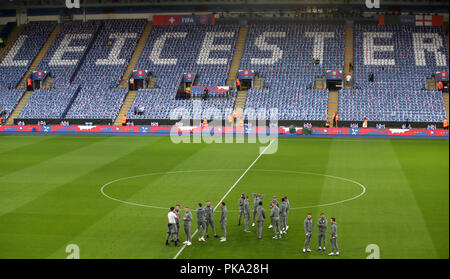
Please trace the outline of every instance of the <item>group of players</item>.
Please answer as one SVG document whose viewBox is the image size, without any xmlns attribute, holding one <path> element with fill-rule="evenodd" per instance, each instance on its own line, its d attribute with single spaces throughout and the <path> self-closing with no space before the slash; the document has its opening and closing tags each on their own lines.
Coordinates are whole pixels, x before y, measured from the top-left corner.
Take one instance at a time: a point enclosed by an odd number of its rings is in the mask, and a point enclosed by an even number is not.
<svg viewBox="0 0 450 279">
<path fill-rule="evenodd" d="M 274 234 L 273 239 L 281 239 L 283 234 L 287 234 L 288 227 L 288 217 L 290 206 L 287 196 L 283 196 L 280 204 L 274 195 L 269 205 L 270 209 L 270 224 L 268 228 L 272 228 Z M 213 237 L 219 238 L 216 232 L 213 215 L 215 208 L 212 207 L 210 201 L 206 201 L 205 208 L 200 202 L 196 211 L 197 221 L 198 241 L 205 242 L 205 237 L 209 239 L 209 227 L 211 226 Z M 166 245 L 169 245 L 169 240 L 175 243 L 175 247 L 180 245 L 178 244 L 181 219 L 180 205 L 176 205 L 175 207 L 171 207 L 168 216 L 168 225 L 166 239 Z M 253 220 L 252 227 L 256 226 L 258 239 L 262 239 L 262 234 L 264 223 L 266 216 L 262 200 L 265 195 L 256 193 L 252 194 L 253 202 Z M 244 232 L 251 232 L 248 227 L 251 213 L 249 195 L 241 194 L 239 201 L 239 220 L 238 225 L 241 225 L 242 215 L 244 218 Z M 317 251 L 322 252 L 326 252 L 326 239 L 328 223 L 324 213 L 321 213 L 320 217 L 317 222 L 319 246 Z M 313 228 L 313 223 L 312 214 L 309 213 L 304 221 L 305 239 L 303 253 L 311 252 L 310 245 Z M 182 219 L 185 233 L 186 233 L 186 240 L 183 244 L 188 246 L 192 245 L 191 224 L 192 218 L 192 214 L 189 207 L 185 207 L 185 212 Z M 330 235 L 331 251 L 330 256 L 339 255 L 339 249 L 337 243 L 337 226 L 335 218 L 330 219 L 331 224 Z M 221 208 L 220 223 L 223 235 L 219 240 L 226 243 L 227 210 L 225 202 L 219 204 Z"/>
</svg>

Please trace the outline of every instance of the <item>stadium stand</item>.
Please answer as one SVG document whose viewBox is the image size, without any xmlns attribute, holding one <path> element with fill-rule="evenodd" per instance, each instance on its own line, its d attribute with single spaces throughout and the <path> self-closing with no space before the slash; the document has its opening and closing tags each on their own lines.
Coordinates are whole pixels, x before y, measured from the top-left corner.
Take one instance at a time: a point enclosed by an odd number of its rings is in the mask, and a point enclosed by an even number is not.
<svg viewBox="0 0 450 279">
<path fill-rule="evenodd" d="M 278 109 L 280 120 L 327 120 L 327 90 L 312 90 L 315 78 L 324 74 L 326 70 L 343 69 L 344 37 L 344 29 L 342 25 L 283 24 L 252 24 L 249 28 L 248 38 L 241 64 L 241 69 L 252 69 L 265 79 L 264 86 L 270 89 L 262 89 L 254 88 L 249 90 L 245 108 L 257 108 L 262 107 L 269 108 L 274 107 Z M 313 65 L 313 59 L 319 59 L 319 65 Z"/>
<path fill-rule="evenodd" d="M 72 83 L 77 85 L 93 87 L 109 88 L 113 88 L 117 87 L 122 77 L 143 30 L 146 22 L 145 20 L 106 20 L 100 32 L 86 58 L 83 62 L 78 74 Z"/>
<path fill-rule="evenodd" d="M 292 24 L 252 24 L 250 25 L 243 57 L 241 61 L 241 69 L 248 69 L 255 70 L 261 76 L 265 78 L 264 85 L 270 89 L 283 88 L 287 91 L 296 90 L 300 88 L 313 87 L 315 77 L 323 75 L 326 70 L 338 70 L 343 69 L 344 62 L 343 58 L 344 48 L 344 29 L 342 25 Z M 313 65 L 313 58 L 319 59 L 321 64 Z"/>
<path fill-rule="evenodd" d="M 63 118 L 64 114 L 76 95 L 78 87 L 72 87 L 68 86 L 68 87 L 56 89 L 41 89 L 35 90 L 26 104 L 21 113 L 19 118 L 24 119 L 54 119 Z"/>
<path fill-rule="evenodd" d="M 448 51 L 445 47 L 445 36 L 441 27 L 401 26 L 382 26 L 370 24 L 356 24 L 352 30 L 341 24 L 253 23 L 246 28 L 233 24 L 170 26 L 152 26 L 145 20 L 130 19 L 61 23 L 59 32 L 36 69 L 50 72 L 51 81 L 25 98 L 23 90 L 13 90 L 31 69 L 31 65 L 54 29 L 56 22 L 30 22 L 19 33 L 15 27 L 10 36 L 16 31 L 17 40 L 11 44 L 0 65 L 0 109 L 10 112 L 18 107 L 19 100 L 24 100 L 14 116 L 23 119 L 99 119 L 118 120 L 124 113 L 132 120 L 170 119 L 170 111 L 176 108 L 193 109 L 193 99 L 202 99 L 202 88 L 227 85 L 233 86 L 237 69 L 254 70 L 261 79 L 250 90 L 239 93 L 238 102 L 235 96 L 227 99 L 223 93 L 212 90 L 208 100 L 202 102 L 203 108 L 231 109 L 236 107 L 278 109 L 279 120 L 324 121 L 338 109 L 341 121 L 362 121 L 366 116 L 370 121 L 385 122 L 441 122 L 446 116 L 446 107 L 440 91 L 430 90 L 431 75 L 438 71 L 448 72 Z M 353 87 L 331 92 L 324 88 L 314 89 L 317 80 L 324 80 L 325 70 L 342 70 L 353 75 Z M 153 87 L 127 92 L 127 75 L 134 69 L 149 70 L 156 81 Z M 176 100 L 175 96 L 180 87 L 182 73 L 196 73 L 192 90 L 192 100 Z M 133 107 L 144 107 L 143 114 L 135 114 Z M 374 82 L 367 81 L 370 73 L 374 74 Z M 348 67 L 352 63 L 353 72 Z"/>
<path fill-rule="evenodd" d="M 28 69 L 28 68 L 54 28 L 56 23 L 54 22 L 30 22 L 25 27 L 23 31 L 13 45 L 0 64 L 0 86 L 4 88 L 12 89 L 16 88 L 18 84 Z"/>
<path fill-rule="evenodd" d="M 186 72 L 196 73 L 197 78 L 195 85 L 199 86 L 210 87 L 225 85 L 233 50 L 238 33 L 237 25 L 230 25 L 204 26 L 153 26 L 149 39 L 143 51 L 137 67 L 139 69 L 149 69 L 158 79 L 155 85 L 157 89 L 149 89 L 139 90 L 132 106 L 144 107 L 146 112 L 142 115 L 134 115 L 131 109 L 128 113 L 129 119 L 169 119 L 169 110 L 178 107 L 183 107 L 191 111 L 193 103 L 189 100 L 174 100 L 175 94 L 180 84 L 182 74 Z M 212 106 L 219 109 L 232 108 L 234 99 L 202 102 L 202 105 L 207 107 Z"/>
<path fill-rule="evenodd" d="M 247 98 L 246 109 L 258 109 L 263 108 L 267 110 L 277 107 L 279 120 L 297 120 L 320 121 L 325 121 L 327 117 L 327 90 L 321 89 L 299 89 L 291 91 L 287 91 L 283 89 L 267 90 L 269 89 L 249 89 Z M 249 115 L 249 119 L 253 116 Z"/>
<path fill-rule="evenodd" d="M 361 121 L 366 117 L 369 121 L 392 122 L 400 122 L 408 120 L 411 122 L 441 122 L 445 117 L 445 107 L 442 98 L 442 93 L 438 91 L 428 91 L 417 89 L 411 89 L 394 86 L 387 86 L 383 88 L 365 88 L 364 90 L 356 89 L 344 89 L 340 92 L 339 105 L 339 112 L 341 121 Z"/>
<path fill-rule="evenodd" d="M 16 89 L 7 90 L 3 89 L 0 89 L 0 110 L 7 113 L 3 115 L 3 119 L 7 119 L 16 106 L 20 99 L 24 93 L 24 90 Z"/>
<path fill-rule="evenodd" d="M 133 109 L 130 110 L 128 114 L 128 118 L 133 119 L 171 119 L 171 112 L 177 109 L 183 109 L 192 115 L 198 115 L 202 118 L 198 111 L 193 110 L 194 105 L 192 100 L 178 100 L 168 97 L 172 95 L 173 91 L 169 89 L 143 89 L 139 90 L 132 107 L 144 107 L 146 111 L 141 115 L 135 115 Z M 223 114 L 228 108 L 230 113 L 235 100 L 232 99 L 228 100 L 207 100 L 201 102 L 201 108 L 206 109 L 210 109 L 214 108 L 219 110 L 222 114 L 221 117 L 225 117 L 228 115 Z M 181 115 L 176 116 L 181 118 Z"/>
<path fill-rule="evenodd" d="M 64 118 L 71 119 L 108 119 L 113 120 L 116 116 L 128 90 L 125 89 L 107 89 L 87 88 L 83 88 L 79 93 Z"/>
<path fill-rule="evenodd" d="M 441 122 L 445 117 L 445 107 L 441 92 L 425 90 L 426 78 L 430 76 L 437 71 L 448 71 L 447 59 L 448 53 L 444 46 L 444 37 L 441 27 L 400 26 L 356 25 L 354 34 L 355 48 L 354 76 L 355 84 L 355 89 L 345 89 L 340 92 L 339 99 L 339 112 L 341 121 L 362 121 L 366 116 L 369 121 L 392 122 L 400 122 L 408 120 L 412 122 Z M 371 72 L 374 76 L 374 82 L 369 82 L 368 77 Z"/>
<path fill-rule="evenodd" d="M 441 27 L 423 26 L 390 26 L 368 25 L 357 24 L 355 27 L 354 38 L 354 47 L 355 55 L 354 67 L 355 75 L 354 79 L 356 88 L 365 88 L 370 87 L 374 84 L 368 82 L 368 77 L 370 73 L 374 73 L 374 83 L 385 84 L 392 84 L 392 82 L 413 88 L 425 89 L 425 79 L 437 71 L 448 71 L 448 52 L 445 46 L 445 38 Z"/>
<path fill-rule="evenodd" d="M 17 87 L 18 88 L 25 89 L 27 86 L 27 80 L 37 68 L 48 51 L 51 45 L 54 41 L 60 30 L 60 25 L 58 24 L 53 30 L 44 44 L 38 53 L 33 60 L 33 61 L 27 71 L 22 78 L 20 82 Z M 47 79 L 46 83 L 51 80 Z"/>
<path fill-rule="evenodd" d="M 77 21 L 74 22 L 62 24 L 60 32 L 44 58 L 36 70 L 44 71 L 48 71 L 54 79 L 52 86 L 54 88 L 62 88 L 70 85 L 70 80 L 79 63 L 80 63 L 84 54 L 88 49 L 89 44 L 94 37 L 100 23 L 96 21 L 79 22 Z"/>
</svg>

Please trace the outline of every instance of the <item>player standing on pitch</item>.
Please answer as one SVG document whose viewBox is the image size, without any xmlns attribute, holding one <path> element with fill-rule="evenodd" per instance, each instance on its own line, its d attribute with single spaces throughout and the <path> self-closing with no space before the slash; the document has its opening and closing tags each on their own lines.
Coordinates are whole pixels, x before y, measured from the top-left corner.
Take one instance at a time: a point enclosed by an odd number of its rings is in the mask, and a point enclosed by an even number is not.
<svg viewBox="0 0 450 279">
<path fill-rule="evenodd" d="M 176 239 L 179 240 L 180 223 L 180 206 L 178 203 L 175 207 L 175 214 L 176 214 L 178 218 L 176 220 L 177 233 L 176 234 Z"/>
<path fill-rule="evenodd" d="M 271 210 L 270 215 L 271 219 L 271 223 L 273 230 L 274 234 L 273 239 L 276 239 L 281 238 L 281 234 L 279 223 L 280 214 L 280 210 L 278 206 L 277 205 L 276 201 L 273 201 L 271 205 Z"/>
<path fill-rule="evenodd" d="M 197 218 L 198 238 L 199 241 L 205 241 L 204 237 L 206 233 L 206 220 L 205 211 L 203 207 L 202 208 L 202 203 L 199 203 L 198 206 L 200 207 L 198 207 L 196 212 Z M 200 233 L 203 228 L 203 234 L 200 234 Z"/>
<path fill-rule="evenodd" d="M 330 256 L 334 256 L 333 255 L 339 256 L 339 250 L 337 242 L 337 225 L 334 217 L 329 221 L 331 221 L 330 236 L 331 249 L 331 253 L 327 254 Z M 336 253 L 333 252 L 335 251 Z"/>
<path fill-rule="evenodd" d="M 185 213 L 183 219 L 184 228 L 186 235 L 187 240 L 183 243 L 185 244 L 188 246 L 190 246 L 192 244 L 191 239 L 191 234 L 190 232 L 191 228 L 192 214 L 190 211 L 189 207 L 185 207 Z"/>
<path fill-rule="evenodd" d="M 277 200 L 276 196 L 273 196 L 273 200 L 272 201 L 269 205 L 269 208 L 273 208 L 272 207 L 273 202 L 275 202 L 277 207 L 280 208 L 279 202 Z M 272 223 L 271 223 L 268 228 L 270 228 L 268 229 L 272 228 Z"/>
<path fill-rule="evenodd" d="M 251 211 L 250 206 L 249 196 L 247 195 L 244 201 L 244 232 L 250 232 L 250 229 L 249 231 L 248 226 L 250 218 Z"/>
<path fill-rule="evenodd" d="M 168 222 L 166 240 L 166 245 L 169 245 L 169 238 L 173 237 L 172 238 L 172 240 L 174 240 L 176 248 L 177 247 L 179 246 L 177 236 L 177 234 L 176 219 L 179 218 L 176 214 L 175 212 L 175 208 L 171 206 L 170 211 L 168 214 Z"/>
<path fill-rule="evenodd" d="M 258 239 L 262 239 L 262 235 L 263 225 L 265 217 L 265 211 L 262 205 L 263 205 L 262 201 L 259 201 L 258 205 L 256 208 L 256 213 L 257 229 Z"/>
<path fill-rule="evenodd" d="M 311 252 L 310 246 L 310 242 L 313 231 L 313 223 L 312 214 L 310 213 L 308 213 L 307 217 L 304 221 L 305 240 L 304 244 L 303 253 L 307 252 Z"/>
<path fill-rule="evenodd" d="M 317 223 L 318 229 L 318 245 L 319 245 L 318 249 L 319 253 L 321 251 L 325 252 L 326 248 L 326 243 L 327 225 L 327 221 L 324 213 L 321 213 L 320 218 Z M 323 246 L 321 246 L 321 241 L 323 238 Z"/>
<path fill-rule="evenodd" d="M 254 200 L 253 218 L 253 220 L 252 226 L 255 226 L 255 218 L 257 213 L 257 209 L 259 205 L 259 204 L 264 196 L 258 193 L 254 194 L 252 194 L 252 196 Z"/>
<path fill-rule="evenodd" d="M 287 204 L 286 217 L 285 216 L 286 222 L 286 231 L 287 231 L 289 227 L 288 224 L 288 218 L 290 206 L 290 203 L 286 195 L 282 198 L 284 198 Z"/>
<path fill-rule="evenodd" d="M 239 217 L 238 226 L 242 225 L 241 224 L 241 219 L 244 214 L 244 207 L 245 199 L 245 195 L 246 194 L 242 193 L 238 203 L 239 207 Z"/>
<path fill-rule="evenodd" d="M 223 234 L 223 238 L 222 236 L 220 242 L 226 242 L 226 234 L 227 216 L 227 209 L 225 203 L 226 202 L 221 202 L 220 207 L 222 208 L 220 220 L 221 227 Z"/>
<path fill-rule="evenodd" d="M 211 205 L 210 201 L 208 200 L 207 199 L 205 208 L 206 224 L 206 237 L 209 238 L 208 232 L 209 228 L 209 226 L 210 224 L 213 232 L 213 236 L 217 238 L 218 237 L 215 230 L 214 220 L 213 217 L 214 209 Z"/>
<path fill-rule="evenodd" d="M 281 233 L 287 234 L 287 219 L 288 205 L 285 199 L 286 198 L 282 198 L 282 202 L 280 210 L 281 228 Z"/>
</svg>

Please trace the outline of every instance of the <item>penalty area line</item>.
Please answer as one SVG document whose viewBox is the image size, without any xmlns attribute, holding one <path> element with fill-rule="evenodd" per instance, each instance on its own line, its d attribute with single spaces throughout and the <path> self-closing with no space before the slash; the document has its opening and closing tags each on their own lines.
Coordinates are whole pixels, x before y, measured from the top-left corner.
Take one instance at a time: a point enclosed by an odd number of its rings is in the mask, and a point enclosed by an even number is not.
<svg viewBox="0 0 450 279">
<path fill-rule="evenodd" d="M 266 147 L 243 173 L 230 188 L 225 194 L 222 198 L 214 208 L 214 211 L 218 208 L 221 203 L 222 202 L 223 202 L 228 195 L 236 186 L 240 181 L 254 165 L 259 159 L 266 151 L 272 144 L 274 141 L 273 139 Z M 184 244 L 180 249 L 177 254 L 173 257 L 173 259 L 177 259 L 178 257 L 186 247 L 188 245 Z M 191 239 L 192 238 L 198 233 L 198 229 L 191 235 Z"/>
</svg>

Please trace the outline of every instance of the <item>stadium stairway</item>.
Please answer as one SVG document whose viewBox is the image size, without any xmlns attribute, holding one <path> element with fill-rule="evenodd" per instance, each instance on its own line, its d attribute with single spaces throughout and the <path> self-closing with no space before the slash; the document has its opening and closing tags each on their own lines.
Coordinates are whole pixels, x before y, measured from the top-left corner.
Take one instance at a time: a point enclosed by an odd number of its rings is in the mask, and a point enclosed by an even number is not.
<svg viewBox="0 0 450 279">
<path fill-rule="evenodd" d="M 131 107 L 138 91 L 136 90 L 129 90 L 127 94 L 124 101 L 114 122 L 114 125 L 118 126 L 121 125 L 122 117 L 127 114 Z"/>
<path fill-rule="evenodd" d="M 149 86 L 147 87 L 150 88 L 155 88 L 157 79 L 156 77 L 151 77 Z"/>
<path fill-rule="evenodd" d="M 237 94 L 233 110 L 238 112 L 238 115 L 237 119 L 239 122 L 241 118 L 244 110 L 248 91 L 246 90 L 240 90 L 242 91 L 238 91 Z"/>
<path fill-rule="evenodd" d="M 26 85 L 25 85 L 27 77 L 29 77 L 32 72 L 35 71 L 48 51 L 60 31 L 62 25 L 58 24 L 57 24 L 52 32 L 47 39 L 47 40 L 42 47 L 25 74 L 17 86 L 18 89 L 25 89 Z"/>
<path fill-rule="evenodd" d="M 264 88 L 264 84 L 265 78 L 263 77 L 258 77 L 260 76 L 256 77 L 255 78 L 253 85 L 254 88 Z"/>
<path fill-rule="evenodd" d="M 449 94 L 448 92 L 444 92 L 443 95 L 443 100 L 445 105 L 446 113 L 446 118 L 449 119 Z"/>
<path fill-rule="evenodd" d="M 433 76 L 432 78 L 427 78 L 426 81 L 426 90 L 437 90 L 437 87 L 436 80 Z"/>
<path fill-rule="evenodd" d="M 316 77 L 314 85 L 314 88 L 318 89 L 322 89 L 325 88 L 326 84 L 324 83 L 326 82 L 325 77 Z"/>
<path fill-rule="evenodd" d="M 338 111 L 339 91 L 335 90 L 330 90 L 328 93 L 328 101 L 327 114 L 327 118 L 330 124 L 330 127 L 334 126 L 333 125 L 332 117 L 335 112 L 339 112 Z"/>
<path fill-rule="evenodd" d="M 14 123 L 14 119 L 18 118 L 24 107 L 30 98 L 33 93 L 33 91 L 28 91 L 24 93 L 16 106 L 13 111 L 10 115 L 6 122 L 6 125 L 13 125 Z"/>
<path fill-rule="evenodd" d="M 344 88 L 353 88 L 353 79 L 352 81 L 350 85 L 351 86 L 347 86 L 345 81 L 345 77 L 350 74 L 353 78 L 353 72 L 350 68 L 350 64 L 353 64 L 353 55 L 354 51 L 353 46 L 353 28 L 345 28 L 344 39 L 345 40 L 344 45 Z"/>
<path fill-rule="evenodd" d="M 1 50 L 0 53 L 0 61 L 3 61 L 4 58 L 8 53 L 13 46 L 16 41 L 22 32 L 24 28 L 24 25 L 20 26 L 15 26 L 8 37 L 9 38 L 6 38 L 4 46 Z"/>
<path fill-rule="evenodd" d="M 129 62 L 124 74 L 118 87 L 121 88 L 126 88 L 128 85 L 128 80 L 132 72 L 135 68 L 144 48 L 147 41 L 150 35 L 152 28 L 152 24 L 148 22 L 145 27 L 141 36 L 136 46 L 136 48 Z"/>
<path fill-rule="evenodd" d="M 246 39 L 247 37 L 248 31 L 248 27 L 241 27 L 239 30 L 238 36 L 232 58 L 228 76 L 226 83 L 226 86 L 233 87 L 234 87 L 235 83 L 236 76 L 240 66 Z"/>
</svg>

